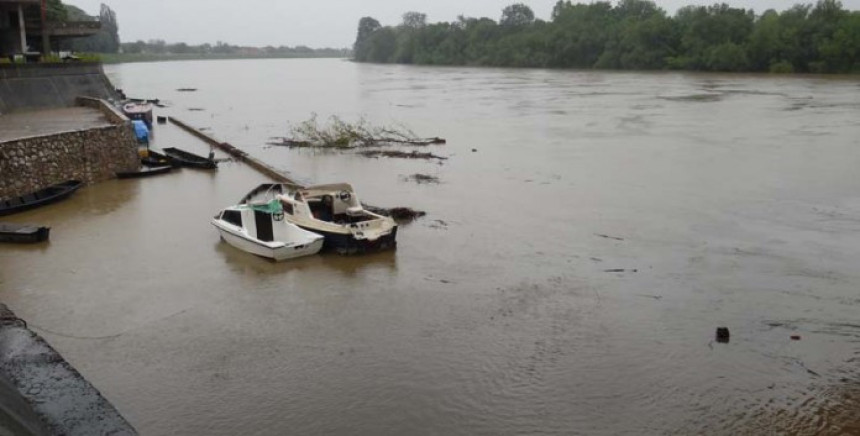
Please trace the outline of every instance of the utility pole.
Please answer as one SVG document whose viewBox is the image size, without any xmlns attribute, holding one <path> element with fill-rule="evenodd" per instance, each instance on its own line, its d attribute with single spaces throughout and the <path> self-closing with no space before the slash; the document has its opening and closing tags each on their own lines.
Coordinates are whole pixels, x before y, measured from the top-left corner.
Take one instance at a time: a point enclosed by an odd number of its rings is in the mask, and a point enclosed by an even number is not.
<svg viewBox="0 0 860 436">
<path fill-rule="evenodd" d="M 47 22 L 47 0 L 41 0 L 41 20 L 42 28 L 43 50 L 43 56 L 46 56 L 50 55 L 50 37 Z"/>
</svg>

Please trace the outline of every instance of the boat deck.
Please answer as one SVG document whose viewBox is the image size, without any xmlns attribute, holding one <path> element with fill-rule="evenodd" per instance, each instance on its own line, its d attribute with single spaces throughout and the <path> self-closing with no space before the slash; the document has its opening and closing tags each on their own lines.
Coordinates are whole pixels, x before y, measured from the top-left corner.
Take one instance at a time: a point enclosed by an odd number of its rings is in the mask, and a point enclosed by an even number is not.
<svg viewBox="0 0 860 436">
<path fill-rule="evenodd" d="M 0 143 L 28 137 L 48 135 L 71 131 L 110 126 L 111 124 L 102 112 L 94 108 L 82 107 L 70 107 L 66 108 L 49 109 L 5 114 L 0 115 Z"/>
</svg>

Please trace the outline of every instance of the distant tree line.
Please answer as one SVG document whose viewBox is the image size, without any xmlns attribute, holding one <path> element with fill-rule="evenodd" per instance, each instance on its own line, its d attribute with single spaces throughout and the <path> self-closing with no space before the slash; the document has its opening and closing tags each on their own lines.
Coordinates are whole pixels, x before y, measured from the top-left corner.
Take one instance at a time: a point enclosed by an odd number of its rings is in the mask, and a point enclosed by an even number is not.
<svg viewBox="0 0 860 436">
<path fill-rule="evenodd" d="M 100 21 L 101 29 L 96 35 L 63 41 L 60 49 L 95 53 L 119 53 L 161 55 L 213 55 L 236 56 L 335 57 L 351 57 L 351 50 L 330 48 L 316 49 L 304 46 L 288 47 L 283 46 L 249 47 L 237 46 L 218 41 L 215 45 L 210 44 L 190 45 L 182 42 L 169 44 L 160 39 L 122 43 L 119 38 L 117 17 L 115 12 L 105 4 L 101 5 L 99 17 L 91 16 L 76 6 L 63 4 L 61 0 L 47 0 L 47 17 L 49 21 L 57 22 L 74 21 Z"/>
<path fill-rule="evenodd" d="M 130 42 L 121 44 L 122 52 L 130 54 L 170 54 L 179 55 L 196 54 L 205 55 L 209 54 L 222 55 L 235 55 L 240 56 L 249 55 L 303 57 L 347 57 L 351 55 L 351 51 L 347 49 L 340 49 L 330 48 L 316 49 L 301 45 L 293 47 L 282 46 L 276 47 L 272 46 L 256 47 L 238 46 L 219 41 L 213 45 L 208 43 L 197 45 L 190 45 L 182 42 L 178 43 L 168 43 L 163 40 L 155 39 L 156 40 Z"/>
<path fill-rule="evenodd" d="M 769 10 L 758 16 L 751 10 L 730 7 L 726 4 L 683 7 L 672 17 L 649 0 L 621 0 L 615 5 L 607 1 L 580 4 L 567 1 L 557 1 L 549 21 L 537 20 L 532 10 L 524 4 L 514 4 L 504 8 L 500 19 L 459 17 L 455 22 L 427 23 L 426 14 L 414 12 L 404 14 L 402 23 L 396 26 L 382 26 L 375 18 L 365 17 L 360 20 L 354 50 L 354 59 L 361 62 L 443 65 L 657 70 L 666 69 L 716 71 L 749 71 L 835 73 L 860 72 L 860 12 L 845 10 L 839 0 L 819 0 L 815 5 L 801 4 L 782 12 Z"/>
</svg>

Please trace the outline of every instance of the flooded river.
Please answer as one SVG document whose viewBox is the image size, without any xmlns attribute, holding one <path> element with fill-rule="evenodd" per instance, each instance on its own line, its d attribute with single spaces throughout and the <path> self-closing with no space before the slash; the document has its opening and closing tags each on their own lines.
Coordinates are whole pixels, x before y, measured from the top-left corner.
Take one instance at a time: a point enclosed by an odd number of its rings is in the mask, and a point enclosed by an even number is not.
<svg viewBox="0 0 860 436">
<path fill-rule="evenodd" d="M 105 67 L 112 81 L 130 96 L 160 98 L 171 106 L 156 113 L 181 118 L 309 183 L 352 182 L 363 202 L 383 206 L 411 206 L 429 212 L 425 218 L 400 229 L 398 251 L 360 257 L 318 256 L 275 265 L 222 244 L 208 219 L 265 179 L 243 164 L 224 163 L 216 174 L 189 170 L 149 180 L 113 181 L 85 188 L 67 202 L 8 219 L 52 225 L 52 242 L 38 247 L 0 246 L 0 298 L 67 357 L 144 434 L 594 434 L 860 434 L 860 105 L 860 80 L 843 78 L 583 72 L 358 65 L 338 60 L 264 60 L 130 64 Z M 285 149 L 265 145 L 314 113 L 380 124 L 404 123 L 421 136 L 445 136 L 449 143 L 426 150 L 450 158 L 442 163 Z M 173 126 L 155 126 L 156 145 L 208 152 L 203 144 Z M 731 343 L 713 342 L 717 326 L 730 327 Z M 406 178 L 417 173 L 439 177 L 439 183 L 418 184 Z"/>
</svg>

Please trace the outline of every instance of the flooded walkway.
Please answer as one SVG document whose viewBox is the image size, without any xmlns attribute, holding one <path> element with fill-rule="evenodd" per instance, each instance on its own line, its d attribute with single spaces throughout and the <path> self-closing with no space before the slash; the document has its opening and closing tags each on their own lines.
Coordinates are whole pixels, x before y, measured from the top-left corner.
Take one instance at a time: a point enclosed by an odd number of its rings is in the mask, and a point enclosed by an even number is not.
<svg viewBox="0 0 860 436">
<path fill-rule="evenodd" d="M 103 113 L 97 109 L 85 107 L 70 107 L 68 108 L 61 108 L 22 112 L 0 115 L 0 143 L 17 139 L 34 136 L 40 136 L 107 126 L 111 125 Z"/>
</svg>

